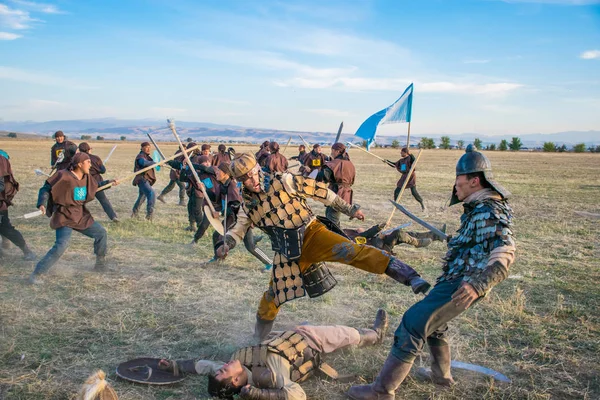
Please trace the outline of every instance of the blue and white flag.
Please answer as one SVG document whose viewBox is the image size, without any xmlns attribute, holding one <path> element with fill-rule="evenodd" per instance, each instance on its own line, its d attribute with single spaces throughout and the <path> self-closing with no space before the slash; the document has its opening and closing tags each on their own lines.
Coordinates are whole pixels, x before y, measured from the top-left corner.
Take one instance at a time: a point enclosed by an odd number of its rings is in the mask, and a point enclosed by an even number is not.
<svg viewBox="0 0 600 400">
<path fill-rule="evenodd" d="M 355 134 L 357 136 L 367 141 L 367 149 L 368 151 L 375 138 L 378 125 L 405 122 L 411 122 L 413 84 L 411 83 L 398 100 L 388 107 L 372 115 L 363 122 Z"/>
</svg>

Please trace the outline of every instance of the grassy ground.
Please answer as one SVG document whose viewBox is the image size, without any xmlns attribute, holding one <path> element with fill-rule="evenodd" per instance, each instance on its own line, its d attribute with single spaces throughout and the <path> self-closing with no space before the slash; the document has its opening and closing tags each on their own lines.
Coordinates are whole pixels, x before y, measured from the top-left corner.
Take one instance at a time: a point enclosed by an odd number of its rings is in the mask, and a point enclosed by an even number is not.
<svg viewBox="0 0 600 400">
<path fill-rule="evenodd" d="M 177 195 L 172 191 L 165 206 L 159 202 L 153 224 L 128 218 L 138 191 L 127 182 L 107 192 L 123 223 L 111 224 L 97 202 L 90 203 L 91 212 L 109 232 L 110 260 L 115 271 L 101 276 L 90 271 L 94 262 L 91 240 L 75 233 L 70 247 L 40 288 L 24 284 L 34 264 L 23 260 L 14 245 L 0 267 L 0 399 L 70 399 L 88 375 L 98 368 L 106 371 L 121 399 L 205 399 L 205 378 L 191 376 L 183 384 L 162 388 L 138 386 L 115 379 L 114 370 L 120 361 L 142 356 L 186 358 L 197 357 L 226 360 L 236 348 L 250 343 L 256 307 L 270 277 L 240 245 L 222 265 L 203 265 L 212 252 L 209 234 L 194 249 L 186 246 L 192 236 L 183 230 L 187 223 L 186 210 L 176 205 Z M 488 154 L 500 181 L 512 191 L 518 254 L 509 278 L 486 299 L 451 324 L 453 358 L 490 367 L 512 378 L 510 385 L 456 371 L 457 387 L 444 391 L 409 378 L 399 389 L 397 398 L 446 399 L 516 398 L 537 399 L 600 399 L 599 240 L 599 222 L 576 215 L 574 211 L 600 212 L 600 157 L 592 154 L 553 154 L 493 152 Z M 282 329 L 307 320 L 314 324 L 344 324 L 358 327 L 369 326 L 377 308 L 384 307 L 391 315 L 391 329 L 395 329 L 404 311 L 420 298 L 388 279 L 335 264 L 332 269 L 339 282 L 335 290 L 317 299 L 300 299 L 284 305 L 274 328 Z M 458 151 L 429 150 L 422 155 L 418 171 L 418 187 L 429 208 L 429 221 L 448 224 L 449 233 L 457 229 L 461 206 L 442 209 L 452 187 L 455 162 L 462 154 Z M 391 333 L 380 348 L 349 349 L 326 358 L 340 373 L 361 375 L 351 383 L 338 383 L 314 378 L 303 384 L 310 399 L 342 399 L 350 384 L 374 379 L 392 343 Z M 367 155 L 352 149 L 351 156 L 357 166 L 356 201 L 364 206 L 368 225 L 384 221 L 391 211 L 390 199 L 397 177 L 395 171 Z M 22 187 L 10 212 L 13 218 L 34 210 L 37 192 L 43 181 L 32 170 L 48 165 L 50 141 L 0 141 L 0 148 L 9 152 L 15 173 Z M 444 245 L 438 242 L 425 249 L 397 248 L 397 254 L 433 282 L 439 274 Z M 12 219 L 40 258 L 51 246 L 55 237 L 44 216 L 32 220 Z M 108 177 L 123 177 L 131 171 L 138 144 L 120 144 L 108 164 Z M 92 143 L 96 154 L 105 157 L 113 143 Z M 168 170 L 163 170 L 155 187 L 160 190 L 168 181 Z M 402 202 L 416 212 L 418 205 L 408 194 Z M 396 158 L 397 151 L 377 150 L 382 157 Z M 174 145 L 164 145 L 166 154 L 174 152 Z M 397 214 L 395 224 L 407 222 Z M 271 253 L 265 239 L 260 246 Z"/>
</svg>

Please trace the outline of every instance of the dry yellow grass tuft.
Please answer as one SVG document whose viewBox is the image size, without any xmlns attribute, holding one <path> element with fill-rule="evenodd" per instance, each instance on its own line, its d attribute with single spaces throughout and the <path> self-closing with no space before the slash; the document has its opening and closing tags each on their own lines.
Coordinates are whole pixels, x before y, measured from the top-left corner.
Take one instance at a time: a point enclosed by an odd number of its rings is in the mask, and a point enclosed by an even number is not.
<svg viewBox="0 0 600 400">
<path fill-rule="evenodd" d="M 154 223 L 128 219 L 137 191 L 128 181 L 107 192 L 123 223 L 111 224 L 96 201 L 90 205 L 93 215 L 109 230 L 109 260 L 115 271 L 100 276 L 90 271 L 94 262 L 91 240 L 75 233 L 70 247 L 41 288 L 28 286 L 24 282 L 34 265 L 21 260 L 19 251 L 13 245 L 0 267 L 0 399 L 71 399 L 87 376 L 97 369 L 104 369 L 121 399 L 205 399 L 205 379 L 192 376 L 181 385 L 165 388 L 144 387 L 116 380 L 113 370 L 120 361 L 141 356 L 188 358 L 195 357 L 227 359 L 233 350 L 250 342 L 257 303 L 269 280 L 259 263 L 240 246 L 223 264 L 204 265 L 213 254 L 209 234 L 194 249 L 186 246 L 192 236 L 183 230 L 187 223 L 186 209 L 178 206 L 175 191 L 168 196 L 168 204 L 158 203 Z M 551 154 L 490 152 L 495 174 L 514 194 L 515 227 L 518 252 L 511 278 L 501 284 L 490 296 L 451 324 L 453 358 L 490 367 L 507 375 L 514 381 L 509 386 L 457 371 L 458 387 L 445 391 L 409 378 L 400 388 L 397 398 L 462 399 L 522 398 L 533 399 L 600 399 L 599 239 L 600 231 L 597 221 L 576 212 L 600 214 L 600 157 L 592 154 Z M 344 324 L 358 327 L 369 326 L 377 308 L 384 307 L 391 315 L 391 328 L 396 327 L 404 311 L 419 298 L 387 278 L 371 275 L 340 265 L 332 265 L 339 284 L 332 292 L 316 300 L 301 299 L 284 305 L 274 328 L 285 329 L 303 321 L 319 324 Z M 429 208 L 429 221 L 448 224 L 450 234 L 457 228 L 462 207 L 443 208 L 452 187 L 455 161 L 462 155 L 459 151 L 430 150 L 423 153 L 418 170 L 418 187 Z M 398 176 L 395 171 L 367 155 L 352 149 L 351 156 L 357 166 L 356 201 L 364 206 L 368 225 L 384 221 L 391 211 L 390 199 Z M 0 141 L 0 148 L 9 152 L 16 176 L 22 187 L 10 212 L 12 218 L 34 210 L 37 192 L 43 181 L 32 170 L 48 165 L 51 141 Z M 391 346 L 391 334 L 380 348 L 350 349 L 326 358 L 341 374 L 357 374 L 369 382 L 377 374 Z M 425 249 L 397 248 L 398 255 L 432 281 L 439 275 L 444 245 L 438 242 Z M 29 220 L 12 219 L 40 258 L 54 242 L 54 234 L 44 217 Z M 131 171 L 138 143 L 121 143 L 107 166 L 109 179 L 126 175 Z M 350 384 L 313 379 L 303 384 L 310 399 L 342 399 Z M 106 142 L 91 142 L 95 152 L 103 158 L 114 144 Z M 168 181 L 168 171 L 162 170 L 155 188 L 161 190 Z M 406 192 L 403 203 L 418 213 L 418 204 Z M 395 160 L 397 150 L 375 150 L 381 156 Z M 162 144 L 166 153 L 175 152 L 174 144 Z M 407 221 L 398 212 L 394 220 L 397 225 Z M 238 151 L 257 148 L 235 146 Z M 268 250 L 266 238 L 260 246 Z M 343 222 L 357 227 L 358 222 Z"/>
</svg>

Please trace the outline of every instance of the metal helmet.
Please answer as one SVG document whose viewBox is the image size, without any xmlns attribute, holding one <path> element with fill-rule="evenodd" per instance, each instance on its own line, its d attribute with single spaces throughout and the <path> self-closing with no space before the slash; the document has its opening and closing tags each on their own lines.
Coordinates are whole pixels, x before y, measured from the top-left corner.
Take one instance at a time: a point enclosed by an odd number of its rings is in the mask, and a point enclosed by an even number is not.
<svg viewBox="0 0 600 400">
<path fill-rule="evenodd" d="M 241 181 L 245 180 L 247 178 L 247 174 L 250 172 L 258 165 L 255 156 L 249 153 L 237 153 L 231 163 L 231 169 L 236 180 Z"/>
<path fill-rule="evenodd" d="M 490 161 L 483 153 L 476 151 L 473 145 L 469 144 L 464 155 L 458 160 L 456 167 L 456 176 L 464 175 L 479 172 L 483 173 L 484 178 L 491 187 L 504 199 L 509 197 L 512 194 L 496 181 L 494 179 Z M 460 202 L 456 194 L 456 189 L 453 185 L 452 199 L 451 197 L 450 206 Z"/>
</svg>

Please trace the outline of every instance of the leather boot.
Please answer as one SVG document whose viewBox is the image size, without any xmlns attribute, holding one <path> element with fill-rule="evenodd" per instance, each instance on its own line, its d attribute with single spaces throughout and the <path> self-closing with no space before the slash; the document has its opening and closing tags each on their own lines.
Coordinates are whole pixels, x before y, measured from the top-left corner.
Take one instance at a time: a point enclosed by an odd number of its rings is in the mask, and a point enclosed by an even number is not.
<svg viewBox="0 0 600 400">
<path fill-rule="evenodd" d="M 197 230 L 196 225 L 196 223 L 194 222 L 190 222 L 190 225 L 184 229 L 187 231 L 195 232 Z"/>
<path fill-rule="evenodd" d="M 25 246 L 22 250 L 24 254 L 23 258 L 27 261 L 32 261 L 36 260 L 37 257 L 35 253 L 27 246 Z"/>
<path fill-rule="evenodd" d="M 97 256 L 96 259 L 96 261 L 94 269 L 95 272 L 106 272 L 108 269 L 105 260 L 105 256 Z"/>
<path fill-rule="evenodd" d="M 254 335 L 254 339 L 261 342 L 266 338 L 271 331 L 275 320 L 270 321 L 261 319 L 257 314 Z"/>
<path fill-rule="evenodd" d="M 422 237 L 417 233 L 412 233 L 402 232 L 399 236 L 399 243 L 406 243 L 411 245 L 417 248 L 426 247 L 432 243 L 432 239 L 428 237 Z M 430 233 L 425 233 L 426 236 Z"/>
<path fill-rule="evenodd" d="M 165 195 L 161 194 L 157 197 L 157 200 L 163 203 L 167 203 L 166 202 L 164 198 L 164 196 Z"/>
<path fill-rule="evenodd" d="M 187 204 L 185 200 L 185 198 L 180 198 L 179 201 L 178 205 L 181 206 L 186 206 Z"/>
<path fill-rule="evenodd" d="M 410 280 L 415 277 L 419 277 L 415 270 L 395 257 L 392 257 L 385 271 L 385 274 L 396 281 L 403 284 L 407 286 L 410 285 Z"/>
<path fill-rule="evenodd" d="M 372 329 L 359 329 L 360 337 L 359 347 L 362 347 L 381 343 L 387 332 L 389 321 L 388 315 L 386 311 L 382 309 L 378 309 L 375 320 L 373 324 Z"/>
<path fill-rule="evenodd" d="M 145 218 L 147 221 L 152 222 L 153 220 L 153 215 L 154 214 L 151 213 L 147 214 Z"/>
<path fill-rule="evenodd" d="M 427 281 L 423 279 L 419 276 L 416 276 L 410 280 L 410 283 L 413 293 L 417 294 L 421 293 L 425 294 L 430 288 L 431 286 Z"/>
<path fill-rule="evenodd" d="M 415 375 L 422 380 L 428 380 L 438 385 L 449 387 L 453 386 L 455 382 L 452 377 L 450 364 L 451 364 L 450 346 L 430 346 L 429 348 L 432 358 L 431 369 L 425 368 L 418 368 Z"/>
<path fill-rule="evenodd" d="M 389 354 L 379 374 L 374 382 L 369 385 L 357 385 L 351 387 L 347 394 L 350 399 L 357 400 L 395 400 L 395 392 L 411 370 L 412 363 L 403 362 L 391 354 Z"/>
</svg>

